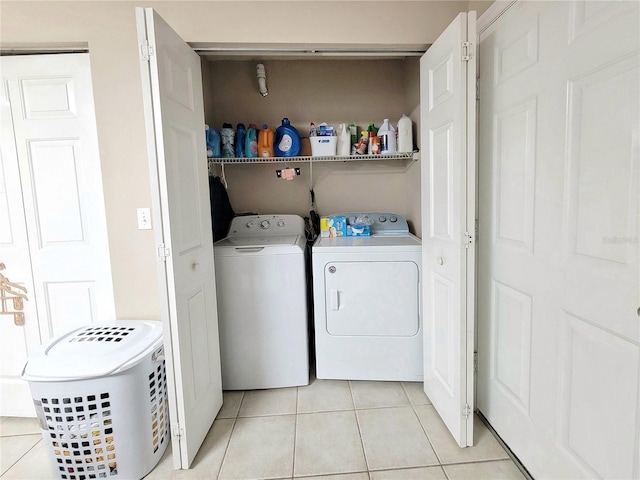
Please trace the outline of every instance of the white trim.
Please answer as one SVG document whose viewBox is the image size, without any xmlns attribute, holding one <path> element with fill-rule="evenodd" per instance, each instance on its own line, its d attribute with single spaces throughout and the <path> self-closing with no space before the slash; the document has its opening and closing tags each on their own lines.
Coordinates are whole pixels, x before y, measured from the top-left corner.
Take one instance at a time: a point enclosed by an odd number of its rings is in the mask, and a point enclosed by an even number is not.
<svg viewBox="0 0 640 480">
<path fill-rule="evenodd" d="M 477 33 L 478 37 L 482 35 L 503 13 L 515 4 L 519 0 L 496 0 L 480 17 L 477 22 Z"/>
</svg>

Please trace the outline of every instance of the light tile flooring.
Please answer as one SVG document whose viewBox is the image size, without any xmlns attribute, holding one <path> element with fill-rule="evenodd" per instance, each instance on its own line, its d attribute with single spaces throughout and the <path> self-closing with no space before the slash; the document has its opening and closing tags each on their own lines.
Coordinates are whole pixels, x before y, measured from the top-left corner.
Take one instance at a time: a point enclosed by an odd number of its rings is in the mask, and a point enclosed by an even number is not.
<svg viewBox="0 0 640 480">
<path fill-rule="evenodd" d="M 326 480 L 479 479 L 521 479 L 525 478 L 498 442 L 479 419 L 475 419 L 475 446 L 463 449 L 458 448 L 418 383 L 312 380 L 311 385 L 304 387 L 242 392 L 225 392 L 223 406 L 190 470 L 173 470 L 169 448 L 158 465 L 146 478 L 155 480 L 176 479 L 241 479 L 322 478 Z M 35 419 L 2 418 L 0 425 L 0 470 L 2 479 L 54 479 Z"/>
</svg>

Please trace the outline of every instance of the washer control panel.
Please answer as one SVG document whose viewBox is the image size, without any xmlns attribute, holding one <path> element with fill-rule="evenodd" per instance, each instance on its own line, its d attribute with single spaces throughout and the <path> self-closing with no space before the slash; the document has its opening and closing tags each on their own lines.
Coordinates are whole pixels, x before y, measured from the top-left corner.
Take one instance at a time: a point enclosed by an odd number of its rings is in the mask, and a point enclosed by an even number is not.
<svg viewBox="0 0 640 480">
<path fill-rule="evenodd" d="M 239 216 L 234 218 L 231 223 L 228 236 L 233 237 L 264 235 L 304 235 L 304 220 L 300 217 L 296 215 L 250 215 L 248 216 Z"/>
<path fill-rule="evenodd" d="M 386 234 L 404 234 L 409 233 L 409 229 L 408 224 L 405 218 L 399 214 L 386 212 L 353 212 L 351 213 L 342 213 L 334 215 L 346 216 L 348 224 L 353 224 L 362 223 L 370 225 L 371 235 Z"/>
</svg>

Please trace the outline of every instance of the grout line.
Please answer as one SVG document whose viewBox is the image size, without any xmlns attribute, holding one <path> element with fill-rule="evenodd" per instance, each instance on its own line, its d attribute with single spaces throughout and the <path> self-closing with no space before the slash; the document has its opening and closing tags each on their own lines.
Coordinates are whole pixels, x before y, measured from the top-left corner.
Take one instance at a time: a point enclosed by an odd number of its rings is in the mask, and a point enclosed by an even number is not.
<svg viewBox="0 0 640 480">
<path fill-rule="evenodd" d="M 440 466 L 442 467 L 442 461 L 439 456 L 437 451 L 426 427 L 423 423 L 418 414 L 416 410 L 417 405 L 411 405 L 413 411 L 430 445 L 433 451 Z"/>
<path fill-rule="evenodd" d="M 293 452 L 292 453 L 292 463 L 291 478 L 294 478 L 295 474 L 295 469 L 296 447 L 297 438 L 298 422 L 298 413 L 299 391 L 300 387 L 296 387 L 296 404 L 294 424 Z"/>
<path fill-rule="evenodd" d="M 365 447 L 363 438 L 356 407 L 355 404 L 356 404 L 351 383 L 351 380 L 349 380 L 348 383 L 350 393 L 354 407 L 354 410 L 353 410 L 360 439 L 364 458 L 366 467 L 368 472 L 370 471 L 370 467 Z M 369 477 L 371 476 L 369 472 Z"/>
<path fill-rule="evenodd" d="M 233 424 L 225 448 L 224 453 L 222 457 L 218 471 L 215 478 L 219 480 L 231 440 L 231 438 L 235 429 L 239 415 L 240 409 L 244 400 L 245 395 L 245 391 L 242 391 L 242 393 L 237 412 L 233 420 Z"/>
<path fill-rule="evenodd" d="M 13 463 L 9 467 L 0 477 L 9 479 L 8 475 L 9 473 L 26 455 L 43 441 L 42 435 L 40 435 L 40 439 L 23 453 L 17 460 Z M 23 436 L 21 435 L 14 435 L 17 436 Z M 8 437 L 4 437 L 2 438 L 6 438 Z"/>
</svg>

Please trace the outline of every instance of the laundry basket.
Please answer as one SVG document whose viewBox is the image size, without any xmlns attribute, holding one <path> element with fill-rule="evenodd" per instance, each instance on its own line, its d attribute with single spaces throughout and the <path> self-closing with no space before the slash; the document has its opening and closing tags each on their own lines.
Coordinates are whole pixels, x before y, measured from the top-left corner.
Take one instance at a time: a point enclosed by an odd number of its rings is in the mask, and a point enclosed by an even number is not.
<svg viewBox="0 0 640 480">
<path fill-rule="evenodd" d="M 57 478 L 72 480 L 109 478 L 114 479 L 139 479 L 149 473 L 163 455 L 169 441 L 169 423 L 166 377 L 161 322 L 132 320 L 86 326 L 63 335 L 28 358 L 21 377 L 28 381 L 42 432 Z"/>
</svg>

